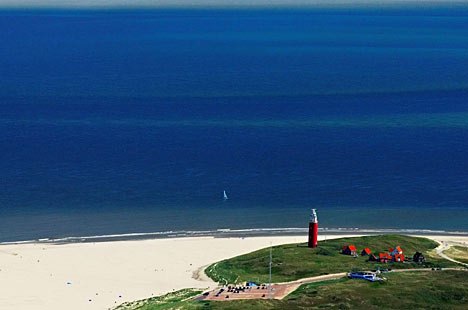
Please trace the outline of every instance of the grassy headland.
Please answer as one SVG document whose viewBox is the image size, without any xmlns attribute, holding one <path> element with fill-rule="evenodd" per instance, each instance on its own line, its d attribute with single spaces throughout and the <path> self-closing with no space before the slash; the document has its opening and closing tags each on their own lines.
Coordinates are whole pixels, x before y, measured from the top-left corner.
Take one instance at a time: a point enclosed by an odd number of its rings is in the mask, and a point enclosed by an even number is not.
<svg viewBox="0 0 468 310">
<path fill-rule="evenodd" d="M 224 310 L 231 309 L 316 309 L 380 309 L 397 308 L 406 309 L 465 309 L 468 305 L 468 292 L 467 271 L 429 271 L 418 272 L 394 273 L 387 274 L 388 281 L 383 283 L 358 280 L 342 279 L 303 285 L 283 300 L 252 300 L 218 301 L 178 300 L 174 302 L 169 299 L 165 302 L 149 300 L 138 308 L 119 307 L 118 309 L 138 309 L 151 310 L 174 309 L 220 309 Z"/>
<path fill-rule="evenodd" d="M 307 247 L 306 243 L 283 245 L 273 247 L 272 282 L 285 282 L 313 276 L 356 270 L 367 270 L 379 268 L 406 268 L 404 269 L 427 267 L 456 267 L 456 265 L 436 255 L 434 250 L 439 244 L 431 239 L 397 235 L 381 235 L 377 236 L 370 236 L 334 239 L 319 242 L 319 247 L 312 249 Z M 269 247 L 244 255 L 221 261 L 208 267 L 206 272 L 212 279 L 221 283 L 239 283 L 245 281 L 254 281 L 263 283 L 268 281 Z M 359 255 L 363 248 L 369 247 L 373 253 L 385 252 L 398 245 L 403 249 L 405 255 L 411 258 L 416 251 L 422 252 L 427 257 L 427 263 L 420 265 L 413 263 L 393 263 L 383 264 L 375 262 L 367 262 L 368 257 L 362 255 L 355 258 L 340 253 L 342 245 L 355 244 Z"/>
<path fill-rule="evenodd" d="M 201 292 L 194 290 L 183 290 L 162 296 L 120 305 L 117 309 L 148 310 L 177 309 L 260 309 L 315 309 L 320 308 L 343 309 L 367 308 L 371 309 L 386 308 L 451 309 L 466 309 L 468 305 L 468 283 L 466 279 L 468 272 L 464 270 L 433 270 L 429 267 L 460 267 L 458 265 L 438 256 L 435 250 L 439 243 L 429 239 L 399 235 L 372 236 L 334 239 L 320 242 L 318 247 L 314 249 L 307 248 L 306 243 L 275 246 L 273 250 L 273 264 L 272 273 L 274 282 L 284 282 L 312 276 L 356 270 L 368 270 L 377 268 L 406 269 L 428 267 L 427 271 L 418 271 L 399 273 L 386 273 L 387 282 L 371 282 L 346 278 L 306 284 L 301 286 L 282 300 L 255 299 L 249 300 L 211 301 L 192 299 Z M 207 268 L 207 274 L 215 280 L 224 283 L 236 283 L 249 280 L 260 282 L 266 282 L 268 278 L 268 269 L 270 248 L 267 248 L 244 255 L 221 261 Z M 368 262 L 365 256 L 352 257 L 340 253 L 342 246 L 354 244 L 359 252 L 367 246 L 376 254 L 399 245 L 407 256 L 411 258 L 417 250 L 426 256 L 427 262 L 423 264 L 417 264 L 412 262 L 383 264 L 375 262 Z"/>
</svg>

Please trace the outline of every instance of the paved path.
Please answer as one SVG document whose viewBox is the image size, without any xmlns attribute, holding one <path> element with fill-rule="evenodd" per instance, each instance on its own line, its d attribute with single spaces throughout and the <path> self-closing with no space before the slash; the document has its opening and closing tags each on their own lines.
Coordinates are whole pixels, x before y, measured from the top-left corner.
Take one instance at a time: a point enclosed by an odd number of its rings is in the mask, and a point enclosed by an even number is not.
<svg viewBox="0 0 468 310">
<path fill-rule="evenodd" d="M 303 284 L 305 284 L 324 281 L 337 279 L 342 278 L 347 276 L 347 272 L 341 272 L 343 273 L 339 273 L 323 275 L 312 277 L 305 278 L 293 281 L 288 282 L 278 283 L 278 285 L 282 285 L 286 287 L 281 293 L 282 294 L 275 294 L 275 298 L 278 299 L 282 299 L 294 291 L 300 286 Z"/>
<path fill-rule="evenodd" d="M 300 279 L 288 282 L 276 283 L 279 284 L 303 284 L 328 280 L 336 279 L 341 278 L 346 276 L 348 274 L 345 272 L 340 272 L 342 273 L 338 273 L 323 275 L 305 278 Z"/>
<path fill-rule="evenodd" d="M 430 271 L 435 271 L 431 268 L 418 268 L 416 269 L 395 269 L 391 271 L 392 273 L 395 272 L 413 272 Z M 450 267 L 452 268 L 440 268 L 439 270 L 445 271 L 449 270 L 462 271 L 468 271 L 467 269 L 463 268 L 456 268 Z"/>
</svg>

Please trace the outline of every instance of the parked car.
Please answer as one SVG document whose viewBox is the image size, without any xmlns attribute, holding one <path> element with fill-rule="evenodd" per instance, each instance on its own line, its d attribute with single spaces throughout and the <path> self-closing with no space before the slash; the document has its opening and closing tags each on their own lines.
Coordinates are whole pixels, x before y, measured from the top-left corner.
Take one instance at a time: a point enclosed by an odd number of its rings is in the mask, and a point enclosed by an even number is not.
<svg viewBox="0 0 468 310">
<path fill-rule="evenodd" d="M 373 282 L 378 281 L 382 281 L 383 279 L 376 276 L 376 274 L 371 272 L 350 272 L 352 273 L 348 273 L 348 278 L 353 279 L 361 279 Z"/>
</svg>

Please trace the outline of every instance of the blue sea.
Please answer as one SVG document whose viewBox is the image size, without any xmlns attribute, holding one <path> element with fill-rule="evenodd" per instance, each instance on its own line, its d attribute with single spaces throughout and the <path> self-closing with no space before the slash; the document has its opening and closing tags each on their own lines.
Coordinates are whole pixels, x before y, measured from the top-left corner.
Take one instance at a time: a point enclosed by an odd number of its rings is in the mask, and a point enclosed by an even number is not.
<svg viewBox="0 0 468 310">
<path fill-rule="evenodd" d="M 49 238 L 177 231 L 182 232 L 272 228 L 306 228 L 310 208 L 317 208 L 321 228 L 416 229 L 468 232 L 468 6 L 453 8 L 439 6 L 427 8 L 342 8 L 274 9 L 42 10 L 0 10 L 0 242 Z M 223 200 L 224 189 L 230 199 Z"/>
</svg>

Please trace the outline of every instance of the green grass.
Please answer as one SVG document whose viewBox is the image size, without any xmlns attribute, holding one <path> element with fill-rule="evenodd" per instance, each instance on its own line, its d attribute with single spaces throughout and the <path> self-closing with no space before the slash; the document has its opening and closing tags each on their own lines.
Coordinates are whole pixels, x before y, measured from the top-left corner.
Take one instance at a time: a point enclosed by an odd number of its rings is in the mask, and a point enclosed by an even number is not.
<svg viewBox="0 0 468 310">
<path fill-rule="evenodd" d="M 449 250 L 444 251 L 444 254 L 454 259 L 464 263 L 468 263 L 468 247 L 457 246 L 453 246 L 448 249 Z"/>
<path fill-rule="evenodd" d="M 252 300 L 230 301 L 199 301 L 191 300 L 153 304 L 149 301 L 144 308 L 137 308 L 148 310 L 164 309 L 197 310 L 207 309 L 219 310 L 256 309 L 260 310 L 269 309 L 391 309 L 468 309 L 468 292 L 467 271 L 428 271 L 416 272 L 394 273 L 385 274 L 388 279 L 385 283 L 373 283 L 361 280 L 341 279 L 303 285 L 283 300 Z"/>
<path fill-rule="evenodd" d="M 468 285 L 465 280 L 468 273 L 463 271 L 428 271 L 426 272 L 394 273 L 386 274 L 387 281 L 383 283 L 371 283 L 366 281 L 345 279 L 334 284 L 322 286 L 318 288 L 312 285 L 303 285 L 300 289 L 283 301 L 287 305 L 293 308 L 306 305 L 313 307 L 325 307 L 347 309 L 353 309 L 357 307 L 364 306 L 370 309 L 385 308 L 396 308 L 439 309 L 443 308 L 462 309 L 468 305 Z"/>
<path fill-rule="evenodd" d="M 175 292 L 169 293 L 165 295 L 154 297 L 147 299 L 132 302 L 128 302 L 119 306 L 114 310 L 156 310 L 175 309 L 179 309 L 179 307 L 183 307 L 183 309 L 198 309 L 199 305 L 186 302 L 196 296 L 200 295 L 202 292 L 201 290 L 189 289 L 184 289 Z"/>
<path fill-rule="evenodd" d="M 401 246 L 405 254 L 411 257 L 417 251 L 423 252 L 428 261 L 424 267 L 452 267 L 456 265 L 434 254 L 432 250 L 439 245 L 435 241 L 425 238 L 420 238 L 401 235 L 381 235 L 377 236 L 370 236 L 334 239 L 319 242 L 319 246 L 314 249 L 307 248 L 306 243 L 298 244 L 282 245 L 273 247 L 273 253 L 272 282 L 284 282 L 314 276 L 354 270 L 365 270 L 374 269 L 379 266 L 383 268 L 414 268 L 423 266 L 413 263 L 396 263 L 382 264 L 374 262 L 367 262 L 367 257 L 360 257 L 356 258 L 340 254 L 342 246 L 348 244 L 354 244 L 357 248 L 359 253 L 363 248 L 368 247 L 375 253 L 379 253 L 397 245 Z M 268 281 L 269 247 L 248 254 L 221 261 L 210 266 L 205 270 L 208 276 L 221 283 L 238 283 L 246 281 L 254 281 L 262 283 Z"/>
</svg>

